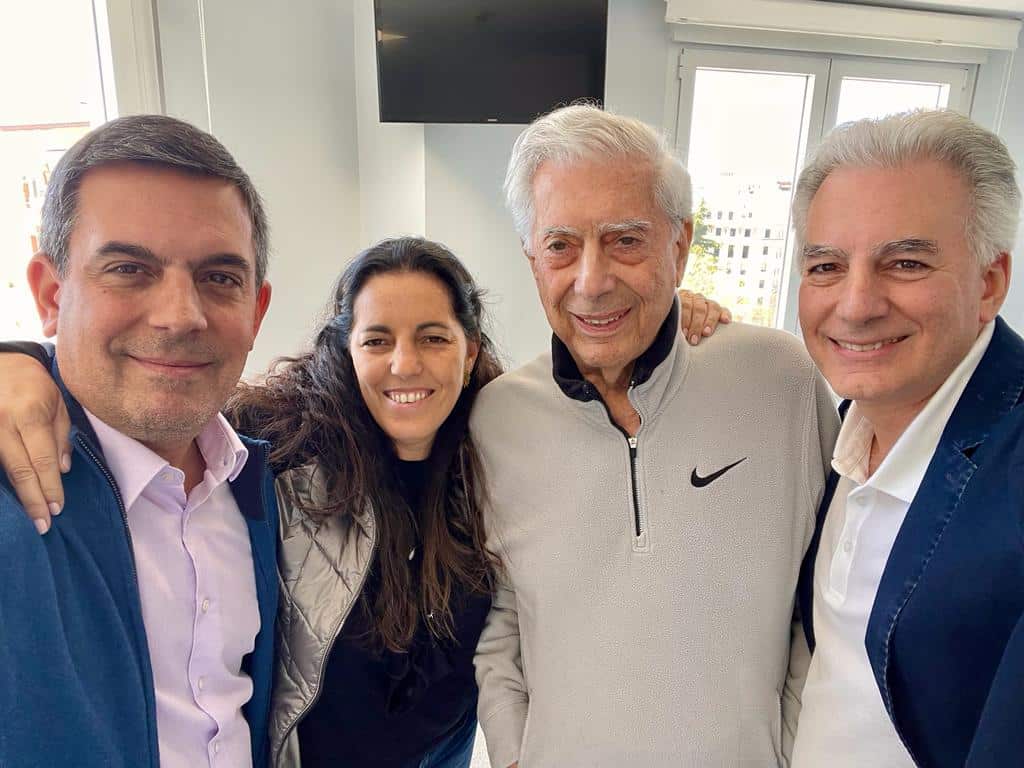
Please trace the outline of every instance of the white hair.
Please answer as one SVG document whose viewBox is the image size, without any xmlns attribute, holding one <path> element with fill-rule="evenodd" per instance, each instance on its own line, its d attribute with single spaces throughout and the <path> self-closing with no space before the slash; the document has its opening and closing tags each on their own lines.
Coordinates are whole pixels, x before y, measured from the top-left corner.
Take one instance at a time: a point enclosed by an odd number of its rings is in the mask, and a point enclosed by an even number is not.
<svg viewBox="0 0 1024 768">
<path fill-rule="evenodd" d="M 692 194 L 689 174 L 662 135 L 641 121 L 607 112 L 593 105 L 579 104 L 560 108 L 534 121 L 517 139 L 513 147 L 504 184 L 507 206 L 512 214 L 515 228 L 524 246 L 528 248 L 534 219 L 532 183 L 535 173 L 544 162 L 562 164 L 595 159 L 633 157 L 649 163 L 654 170 L 654 195 L 656 201 L 676 230 L 684 220 L 691 218 Z"/>
<path fill-rule="evenodd" d="M 792 209 L 798 248 L 805 246 L 807 215 L 813 198 L 830 173 L 843 166 L 862 167 L 899 168 L 913 162 L 930 160 L 945 163 L 963 179 L 968 189 L 970 200 L 965 230 L 968 245 L 981 267 L 988 267 L 1001 253 L 1012 251 L 1020 216 L 1021 192 L 1015 177 L 1015 165 L 1002 139 L 953 110 L 915 110 L 878 119 L 865 119 L 840 125 L 823 140 L 801 172 L 794 195 Z"/>
</svg>

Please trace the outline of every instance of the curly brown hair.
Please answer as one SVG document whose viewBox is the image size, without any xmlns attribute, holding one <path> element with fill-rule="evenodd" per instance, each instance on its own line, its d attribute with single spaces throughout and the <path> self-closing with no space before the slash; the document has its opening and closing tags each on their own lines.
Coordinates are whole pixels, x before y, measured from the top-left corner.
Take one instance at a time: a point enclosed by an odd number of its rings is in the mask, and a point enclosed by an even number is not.
<svg viewBox="0 0 1024 768">
<path fill-rule="evenodd" d="M 457 594 L 491 594 L 500 559 L 486 547 L 482 513 L 486 492 L 482 462 L 468 429 L 470 411 L 480 389 L 503 371 L 494 347 L 484 328 L 482 293 L 462 263 L 444 246 L 418 237 L 386 240 L 358 254 L 343 272 L 335 288 L 329 318 L 317 334 L 311 352 L 274 361 L 263 384 L 241 384 L 226 407 L 226 415 L 242 431 L 272 442 L 271 465 L 277 472 L 313 463 L 324 478 L 329 497 L 322 507 L 310 508 L 293 501 L 313 518 L 372 509 L 378 528 L 377 564 L 381 587 L 372 605 L 363 601 L 372 619 L 374 641 L 393 651 L 407 650 L 422 617 L 432 616 L 425 624 L 437 638 L 452 638 L 452 602 Z M 428 480 L 418 510 L 410 510 L 400 491 L 394 445 L 370 414 L 361 394 L 349 348 L 355 298 L 371 277 L 388 272 L 421 272 L 437 278 L 448 289 L 454 313 L 469 340 L 479 343 L 479 352 L 468 383 L 436 436 L 428 461 Z M 407 555 L 415 545 L 423 549 L 418 580 L 414 577 Z M 417 544 L 414 518 L 419 520 L 421 542 Z"/>
</svg>

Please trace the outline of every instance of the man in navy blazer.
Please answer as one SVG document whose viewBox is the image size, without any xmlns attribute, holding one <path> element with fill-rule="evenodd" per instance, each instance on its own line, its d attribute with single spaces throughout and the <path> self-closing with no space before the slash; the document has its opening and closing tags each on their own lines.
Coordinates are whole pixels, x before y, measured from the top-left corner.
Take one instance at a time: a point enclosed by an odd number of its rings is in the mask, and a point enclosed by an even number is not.
<svg viewBox="0 0 1024 768">
<path fill-rule="evenodd" d="M 1024 764 L 1024 341 L 997 315 L 1008 288 L 1011 254 L 1022 201 L 1012 160 L 999 138 L 952 111 L 922 111 L 843 125 L 826 139 L 802 172 L 793 201 L 801 259 L 800 320 L 808 351 L 843 402 L 844 418 L 814 536 L 801 571 L 799 604 L 811 656 L 793 758 L 795 768 L 930 766 L 1004 767 Z"/>
</svg>

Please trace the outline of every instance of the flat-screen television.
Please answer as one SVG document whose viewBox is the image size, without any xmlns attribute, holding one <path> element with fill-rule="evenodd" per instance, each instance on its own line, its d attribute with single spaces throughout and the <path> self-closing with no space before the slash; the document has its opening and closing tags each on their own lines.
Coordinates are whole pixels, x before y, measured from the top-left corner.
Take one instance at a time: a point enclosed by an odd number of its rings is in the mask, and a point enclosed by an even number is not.
<svg viewBox="0 0 1024 768">
<path fill-rule="evenodd" d="M 526 123 L 558 106 L 582 99 L 603 100 L 607 27 L 607 0 L 375 0 L 376 41 L 381 122 L 465 123 Z"/>
</svg>

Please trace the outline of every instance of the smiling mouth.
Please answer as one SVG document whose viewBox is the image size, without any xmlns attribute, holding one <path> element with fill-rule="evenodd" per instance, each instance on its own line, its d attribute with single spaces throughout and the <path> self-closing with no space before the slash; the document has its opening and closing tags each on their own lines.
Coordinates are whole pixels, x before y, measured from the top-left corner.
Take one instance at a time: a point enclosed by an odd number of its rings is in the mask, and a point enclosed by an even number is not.
<svg viewBox="0 0 1024 768">
<path fill-rule="evenodd" d="M 158 370 L 172 371 L 184 373 L 201 369 L 211 364 L 207 361 L 167 360 L 129 356 L 134 361 L 141 364 L 146 367 L 154 368 Z"/>
<path fill-rule="evenodd" d="M 586 326 L 597 329 L 602 329 L 613 325 L 629 314 L 630 309 L 624 309 L 611 314 L 597 315 L 584 315 L 572 313 L 575 318 L 581 323 Z"/>
<path fill-rule="evenodd" d="M 433 390 L 422 389 L 424 390 L 395 390 L 385 391 L 385 396 L 393 402 L 400 404 L 409 404 L 421 402 L 433 394 Z"/>
<path fill-rule="evenodd" d="M 832 342 L 841 348 L 849 351 L 858 352 L 867 352 L 880 350 L 884 347 L 896 344 L 907 338 L 907 336 L 899 336 L 864 344 L 858 344 L 829 337 Z"/>
</svg>

